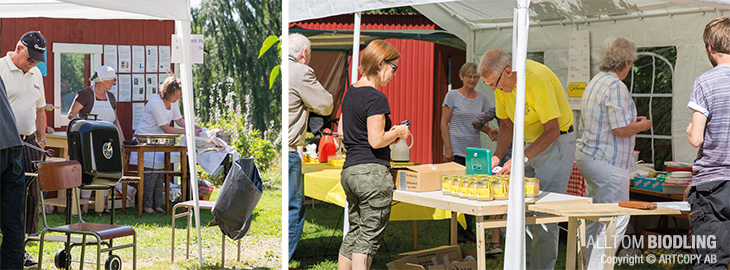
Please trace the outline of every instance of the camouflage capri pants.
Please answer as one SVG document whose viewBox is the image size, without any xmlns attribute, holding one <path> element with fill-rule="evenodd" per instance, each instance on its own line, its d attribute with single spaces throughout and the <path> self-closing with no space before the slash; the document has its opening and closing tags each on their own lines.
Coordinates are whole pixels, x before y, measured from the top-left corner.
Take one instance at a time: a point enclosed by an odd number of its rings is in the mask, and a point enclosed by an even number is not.
<svg viewBox="0 0 730 270">
<path fill-rule="evenodd" d="M 351 260 L 353 253 L 367 254 L 371 256 L 377 253 L 386 227 L 389 221 L 394 184 L 388 168 L 382 164 L 368 163 L 351 166 L 343 170 L 341 176 L 341 184 L 345 192 L 348 204 L 349 230 L 344 239 L 339 252 Z"/>
</svg>

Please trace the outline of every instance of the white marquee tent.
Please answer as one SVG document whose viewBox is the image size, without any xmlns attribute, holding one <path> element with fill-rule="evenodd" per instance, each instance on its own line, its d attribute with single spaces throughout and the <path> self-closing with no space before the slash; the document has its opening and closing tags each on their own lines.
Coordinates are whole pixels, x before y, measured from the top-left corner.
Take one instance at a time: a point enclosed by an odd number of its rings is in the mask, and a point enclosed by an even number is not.
<svg viewBox="0 0 730 270">
<path fill-rule="evenodd" d="M 567 86 L 569 49 L 568 39 L 575 30 L 588 30 L 590 34 L 591 75 L 597 73 L 600 62 L 600 47 L 604 40 L 615 35 L 622 35 L 635 41 L 638 47 L 676 46 L 677 56 L 673 77 L 671 137 L 674 159 L 678 161 L 692 162 L 697 151 L 689 145 L 686 138 L 685 129 L 690 120 L 690 111 L 686 108 L 694 79 L 711 67 L 706 55 L 701 37 L 705 26 L 711 19 L 723 15 L 723 11 L 730 9 L 730 0 L 532 0 L 507 1 L 503 0 L 463 0 L 459 1 L 419 0 L 398 1 L 389 0 L 340 1 L 334 0 L 299 0 L 290 2 L 290 22 L 369 10 L 411 5 L 439 26 L 461 38 L 467 45 L 467 61 L 477 62 L 483 53 L 496 47 L 513 53 L 513 63 L 519 74 L 523 74 L 526 51 L 544 52 L 544 64 L 551 68 L 561 80 L 563 87 Z M 505 260 L 505 269 L 524 269 L 524 229 L 516 234 L 508 232 Z M 524 220 L 508 221 L 507 227 L 513 232 L 523 227 Z M 515 141 L 522 141 L 522 131 L 516 128 L 522 126 L 522 119 L 515 119 Z M 524 150 L 516 148 L 522 144 L 515 144 L 513 159 L 522 160 Z M 514 177 L 521 177 L 523 169 L 521 164 L 513 163 Z M 524 77 L 518 77 L 517 91 L 524 96 Z M 480 90 L 494 101 L 493 92 L 480 83 Z M 510 217 L 525 216 L 517 211 L 523 207 L 510 207 Z M 510 196 L 510 205 L 524 205 L 524 201 L 511 199 L 519 196 Z M 520 191 L 513 185 L 523 181 L 512 181 L 511 191 Z M 519 112 L 525 109 L 515 108 Z"/>
<path fill-rule="evenodd" d="M 37 17 L 60 18 L 97 19 L 148 19 L 175 20 L 175 34 L 182 36 L 182 40 L 190 40 L 190 4 L 188 0 L 127 0 L 123 1 L 113 0 L 0 0 L 0 18 L 32 18 Z M 182 53 L 179 73 L 183 84 L 183 110 L 187 127 L 194 127 L 194 114 L 192 84 L 192 73 L 190 49 L 190 43 L 182 42 Z M 194 216 L 196 221 L 198 240 L 201 236 L 200 227 L 197 176 L 194 172 L 190 177 L 193 198 L 195 202 Z M 194 129 L 186 128 L 186 133 L 188 153 L 195 153 Z M 196 171 L 196 164 L 195 155 L 188 155 L 190 170 L 192 172 Z M 199 261 L 202 265 L 202 242 L 198 241 L 198 255 Z"/>
</svg>

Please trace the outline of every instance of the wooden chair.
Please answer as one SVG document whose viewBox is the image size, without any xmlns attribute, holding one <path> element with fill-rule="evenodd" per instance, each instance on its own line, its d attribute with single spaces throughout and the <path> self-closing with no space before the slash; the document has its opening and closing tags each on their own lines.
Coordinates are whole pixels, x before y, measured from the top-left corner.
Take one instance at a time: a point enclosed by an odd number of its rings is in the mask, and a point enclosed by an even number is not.
<svg viewBox="0 0 730 270">
<path fill-rule="evenodd" d="M 133 251 L 133 269 L 136 269 L 136 233 L 133 227 L 109 224 L 85 223 L 82 217 L 79 204 L 77 202 L 78 223 L 71 223 L 71 211 L 66 211 L 66 225 L 49 227 L 45 211 L 42 211 L 44 227 L 40 236 L 38 263 L 38 268 L 42 270 L 44 241 L 48 232 L 66 233 L 65 248 L 56 253 L 54 261 L 57 268 L 70 268 L 72 242 L 81 243 L 80 269 L 83 269 L 86 244 L 96 245 L 97 251 L 97 270 L 101 269 L 101 252 L 110 252 L 105 264 L 105 269 L 122 269 L 122 263 L 120 257 L 111 253 L 112 251 L 131 247 Z M 71 192 L 82 184 L 82 168 L 77 160 L 59 162 L 47 162 L 38 164 L 38 173 L 41 191 L 55 191 L 66 189 L 67 193 L 67 207 L 72 207 L 72 199 L 79 201 L 78 192 Z M 112 239 L 132 236 L 132 243 L 116 246 L 112 245 Z M 71 234 L 81 235 L 81 241 L 71 239 Z M 45 205 L 42 196 L 40 204 Z M 102 248 L 103 243 L 107 248 Z M 87 237 L 93 238 L 87 241 Z"/>
<path fill-rule="evenodd" d="M 175 220 L 178 218 L 188 216 L 186 229 L 187 233 L 186 244 L 186 259 L 189 259 L 190 243 L 190 228 L 192 225 L 192 219 L 194 204 L 193 200 L 177 203 L 172 210 L 172 232 L 171 255 L 171 261 L 174 262 L 175 246 Z M 221 233 L 222 237 L 221 250 L 221 266 L 225 266 L 225 246 L 226 238 L 225 234 Z M 199 200 L 199 209 L 211 209 L 215 206 L 215 201 L 209 201 Z M 237 257 L 236 261 L 240 262 L 241 246 L 241 238 L 237 242 Z M 176 212 L 178 208 L 183 208 L 186 210 L 177 215 Z"/>
</svg>

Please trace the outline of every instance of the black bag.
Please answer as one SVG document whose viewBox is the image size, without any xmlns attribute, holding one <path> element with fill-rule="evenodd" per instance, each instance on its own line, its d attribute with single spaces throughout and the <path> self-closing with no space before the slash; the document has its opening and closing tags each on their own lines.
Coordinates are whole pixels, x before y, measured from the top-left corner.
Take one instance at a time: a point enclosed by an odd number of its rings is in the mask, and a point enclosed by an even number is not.
<svg viewBox="0 0 730 270">
<path fill-rule="evenodd" d="M 253 159 L 239 159 L 233 163 L 226 177 L 220 193 L 215 205 L 211 212 L 215 216 L 210 224 L 211 226 L 218 225 L 222 232 L 230 238 L 234 240 L 238 240 L 246 235 L 250 229 L 252 220 L 252 214 L 262 195 L 262 179 L 258 169 Z"/>
</svg>

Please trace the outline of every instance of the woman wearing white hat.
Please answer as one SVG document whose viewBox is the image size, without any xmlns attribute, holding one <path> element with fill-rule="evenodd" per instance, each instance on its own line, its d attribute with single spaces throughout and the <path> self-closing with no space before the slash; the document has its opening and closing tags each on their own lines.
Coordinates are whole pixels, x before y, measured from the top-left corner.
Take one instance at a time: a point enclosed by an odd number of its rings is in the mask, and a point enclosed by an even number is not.
<svg viewBox="0 0 730 270">
<path fill-rule="evenodd" d="M 89 114 L 93 114 L 97 115 L 97 120 L 109 121 L 115 124 L 119 131 L 121 140 L 125 140 L 122 129 L 117 117 L 116 110 L 117 106 L 116 99 L 112 93 L 108 91 L 116 82 L 116 74 L 114 69 L 108 66 L 101 66 L 95 72 L 89 80 L 93 82 L 93 85 L 80 90 L 75 97 L 74 101 L 68 114 L 68 118 L 71 119 L 78 117 L 83 117 Z"/>
<path fill-rule="evenodd" d="M 125 139 L 122 128 L 118 120 L 116 112 L 117 105 L 114 95 L 108 91 L 116 82 L 116 74 L 114 69 L 108 66 L 101 66 L 95 72 L 89 80 L 94 84 L 81 90 L 76 95 L 68 114 L 69 119 L 80 117 L 84 117 L 89 114 L 93 114 L 97 115 L 97 120 L 107 121 L 114 123 L 118 130 L 121 141 Z M 85 190 L 81 192 L 81 197 L 85 199 L 91 197 L 91 191 Z M 82 212 L 87 212 L 88 205 L 84 204 L 82 207 Z"/>
</svg>

